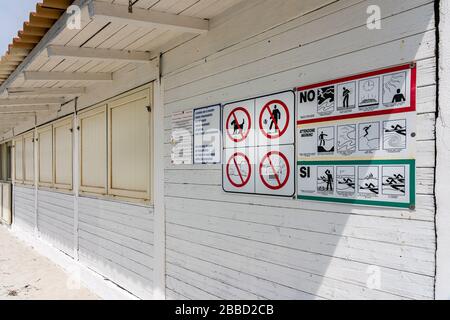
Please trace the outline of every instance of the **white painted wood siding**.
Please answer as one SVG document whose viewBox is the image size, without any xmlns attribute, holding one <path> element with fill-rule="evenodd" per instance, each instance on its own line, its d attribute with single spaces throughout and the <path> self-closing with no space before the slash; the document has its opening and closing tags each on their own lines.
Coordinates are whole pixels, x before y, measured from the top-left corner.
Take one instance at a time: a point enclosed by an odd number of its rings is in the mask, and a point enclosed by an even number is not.
<svg viewBox="0 0 450 320">
<path fill-rule="evenodd" d="M 23 187 L 17 186 L 13 186 L 13 221 L 14 225 L 23 230 L 29 232 L 33 232 L 36 226 L 35 211 L 35 192 L 34 188 Z"/>
<path fill-rule="evenodd" d="M 74 202 L 73 195 L 53 192 L 50 191 L 38 190 L 38 227 L 41 237 L 52 245 L 70 256 L 73 256 L 74 248 Z"/>
<path fill-rule="evenodd" d="M 328 1 L 243 1 L 235 10 L 211 21 L 212 28 L 210 32 L 166 53 L 163 60 L 165 96 L 165 173 L 167 298 L 210 299 L 432 299 L 434 294 L 435 250 L 433 175 L 435 163 L 435 116 L 436 106 L 434 4 L 431 0 L 396 1 L 384 0 L 366 1 L 356 0 Z M 174 166 L 170 164 L 170 116 L 174 112 L 266 94 L 344 76 L 410 62 L 418 62 L 417 211 L 385 209 L 308 202 L 257 196 L 226 194 L 221 190 L 221 166 Z M 368 5 L 379 5 L 382 13 L 381 30 L 369 30 L 366 25 Z M 380 271 L 381 287 L 371 290 L 366 286 L 373 267 Z M 308 9 L 302 10 L 302 2 Z"/>
<path fill-rule="evenodd" d="M 116 202 L 80 197 L 79 202 L 79 257 L 81 262 L 138 296 L 142 298 L 151 298 L 153 291 L 153 210 L 147 207 Z"/>
</svg>

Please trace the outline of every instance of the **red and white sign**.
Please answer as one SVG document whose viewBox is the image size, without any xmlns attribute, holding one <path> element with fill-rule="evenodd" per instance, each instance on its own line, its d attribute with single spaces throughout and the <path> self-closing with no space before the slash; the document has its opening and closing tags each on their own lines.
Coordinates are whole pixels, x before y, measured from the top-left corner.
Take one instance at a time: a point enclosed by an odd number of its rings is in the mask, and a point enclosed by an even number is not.
<svg viewBox="0 0 450 320">
<path fill-rule="evenodd" d="M 255 101 L 253 100 L 244 101 L 225 105 L 223 110 L 224 146 L 226 148 L 234 148 L 254 146 L 254 111 Z"/>
<path fill-rule="evenodd" d="M 268 148 L 262 147 L 258 148 L 257 166 L 256 193 L 260 194 L 264 194 L 284 196 L 293 196 L 295 192 L 294 173 L 294 167 L 293 165 L 295 160 L 294 145 L 282 146 L 268 150 Z"/>
<path fill-rule="evenodd" d="M 294 144 L 295 126 L 295 94 L 291 91 L 281 93 L 256 99 L 255 107 L 257 116 L 257 127 L 258 125 L 257 142 L 257 146 Z"/>
<path fill-rule="evenodd" d="M 294 174 L 295 162 L 294 142 L 295 132 L 295 95 L 293 91 L 284 92 L 224 105 L 223 110 L 224 151 L 223 176 L 223 189 L 227 192 L 287 196 L 293 196 L 295 192 Z"/>
<path fill-rule="evenodd" d="M 415 63 L 398 66 L 332 80 L 297 88 L 298 114 L 297 125 L 303 125 L 318 122 L 336 121 L 364 117 L 397 114 L 416 111 L 416 99 L 417 69 Z"/>
<path fill-rule="evenodd" d="M 243 148 L 239 149 L 229 149 L 225 150 L 225 156 L 224 158 L 226 162 L 224 165 L 223 186 L 225 191 L 231 192 L 250 193 L 254 193 L 254 155 L 253 148 Z"/>
</svg>

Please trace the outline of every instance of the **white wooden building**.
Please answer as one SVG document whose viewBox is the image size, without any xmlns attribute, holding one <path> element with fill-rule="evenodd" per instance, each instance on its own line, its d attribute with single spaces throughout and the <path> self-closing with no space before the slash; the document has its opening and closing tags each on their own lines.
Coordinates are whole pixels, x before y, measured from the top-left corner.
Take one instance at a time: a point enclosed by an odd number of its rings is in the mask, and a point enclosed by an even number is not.
<svg viewBox="0 0 450 320">
<path fill-rule="evenodd" d="M 128 0 L 44 0 L 0 62 L 0 132 L 2 221 L 15 232 L 69 271 L 76 267 L 84 283 L 105 298 L 178 299 L 450 299 L 450 104 L 450 0 L 137 0 L 130 9 Z M 222 187 L 222 165 L 175 164 L 171 156 L 173 115 L 180 112 L 262 96 L 320 82 L 411 63 L 417 67 L 416 99 L 415 206 L 408 209 L 295 200 L 291 197 L 228 193 Z"/>
</svg>

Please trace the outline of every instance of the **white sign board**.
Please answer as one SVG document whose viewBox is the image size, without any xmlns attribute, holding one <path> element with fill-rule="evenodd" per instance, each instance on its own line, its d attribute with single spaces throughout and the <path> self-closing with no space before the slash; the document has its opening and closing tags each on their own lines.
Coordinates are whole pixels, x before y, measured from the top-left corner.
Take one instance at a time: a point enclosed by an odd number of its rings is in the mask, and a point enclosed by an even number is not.
<svg viewBox="0 0 450 320">
<path fill-rule="evenodd" d="M 172 122 L 171 145 L 172 143 L 171 158 L 172 164 L 192 164 L 192 160 L 193 156 L 192 152 L 193 144 L 193 114 L 192 110 L 188 111 L 178 112 L 172 114 Z"/>
<path fill-rule="evenodd" d="M 256 153 L 257 158 L 256 165 L 257 172 L 256 177 L 256 188 L 255 192 L 258 194 L 270 195 L 287 196 L 291 197 L 294 196 L 295 190 L 295 168 L 293 165 L 295 162 L 295 151 L 294 145 L 286 145 L 276 148 L 269 149 L 265 147 L 258 147 Z"/>
<path fill-rule="evenodd" d="M 414 209 L 415 199 L 415 160 L 394 160 L 390 161 L 376 160 L 368 160 L 364 161 L 351 161 L 333 162 L 321 161 L 317 162 L 299 161 L 298 166 L 299 184 L 298 182 L 298 199 L 353 204 L 382 206 Z"/>
<path fill-rule="evenodd" d="M 217 164 L 221 162 L 221 105 L 217 105 L 195 109 L 193 114 L 194 128 L 194 164 Z"/>
<path fill-rule="evenodd" d="M 273 95 L 257 98 L 255 102 L 257 119 L 255 119 L 257 126 L 257 146 L 276 145 L 280 145 L 293 144 L 294 142 L 295 112 L 295 94 L 291 91 L 289 91 Z"/>
<path fill-rule="evenodd" d="M 255 157 L 254 152 L 255 152 L 254 148 L 237 148 L 235 149 L 225 149 L 224 152 L 223 179 L 223 187 L 224 191 L 228 192 L 251 193 L 255 193 L 255 170 L 254 161 Z"/>
<path fill-rule="evenodd" d="M 298 110 L 298 121 L 303 124 L 312 121 L 316 121 L 321 118 L 325 120 L 335 120 L 360 116 L 372 116 L 389 113 L 398 113 L 414 111 L 411 107 L 416 105 L 416 97 L 415 93 L 416 83 L 416 69 L 411 64 L 387 69 L 320 83 L 312 85 L 297 88 Z"/>
<path fill-rule="evenodd" d="M 414 64 L 400 66 L 324 82 L 298 88 L 298 119 L 297 123 L 298 145 L 298 199 L 320 201 L 413 209 L 415 205 L 416 86 L 416 68 Z"/>
<path fill-rule="evenodd" d="M 255 99 L 242 101 L 225 105 L 223 108 L 223 124 L 224 148 L 230 148 L 251 147 L 255 146 L 255 127 L 254 123 L 255 113 L 254 111 L 255 107 Z"/>
<path fill-rule="evenodd" d="M 305 160 L 318 159 L 322 160 L 343 159 L 361 159 L 377 157 L 405 159 L 410 159 L 415 157 L 416 127 L 416 113 L 405 113 L 398 115 L 392 115 L 349 119 L 337 121 L 313 123 L 299 126 L 298 131 L 298 154 L 300 160 Z"/>
<path fill-rule="evenodd" d="M 223 175 L 223 188 L 226 192 L 247 193 L 280 196 L 293 196 L 295 192 L 295 95 L 293 90 L 246 100 L 228 104 L 224 106 L 222 119 L 223 123 L 224 154 Z"/>
</svg>

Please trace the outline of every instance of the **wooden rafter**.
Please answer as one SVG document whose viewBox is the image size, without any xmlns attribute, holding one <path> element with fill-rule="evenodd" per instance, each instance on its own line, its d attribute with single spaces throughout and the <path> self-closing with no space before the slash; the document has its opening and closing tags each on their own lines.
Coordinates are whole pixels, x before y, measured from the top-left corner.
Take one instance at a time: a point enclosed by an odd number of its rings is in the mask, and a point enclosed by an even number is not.
<svg viewBox="0 0 450 320">
<path fill-rule="evenodd" d="M 55 95 L 59 96 L 66 95 L 80 95 L 85 93 L 86 89 L 82 87 L 76 88 L 41 88 L 19 87 L 7 88 L 8 96 L 22 96 L 45 95 Z"/>
<path fill-rule="evenodd" d="M 24 76 L 26 81 L 112 81 L 113 79 L 112 73 L 82 73 L 60 72 L 33 72 L 25 71 Z"/>
<path fill-rule="evenodd" d="M 57 104 L 61 104 L 65 102 L 65 98 L 35 98 L 31 99 L 23 98 L 19 98 L 15 99 L 0 99 L 0 108 L 4 106 L 15 106 L 36 105 L 46 105 Z"/>
<path fill-rule="evenodd" d="M 150 62 L 151 56 L 150 52 L 135 52 L 129 51 L 108 49 L 92 48 L 69 47 L 61 46 L 49 46 L 47 49 L 47 53 L 49 57 L 67 58 L 75 58 L 79 60 L 86 59 L 90 60 L 109 61 L 117 61 L 139 63 L 146 63 Z"/>
<path fill-rule="evenodd" d="M 89 3 L 89 11 L 91 18 L 99 21 L 110 22 L 114 21 L 114 22 L 142 27 L 153 27 L 157 26 L 165 29 L 200 34 L 207 32 L 209 29 L 209 21 L 201 18 L 179 15 L 157 11 L 138 8 L 133 8 L 132 13 L 130 13 L 127 5 L 113 4 L 94 0 Z"/>
</svg>

